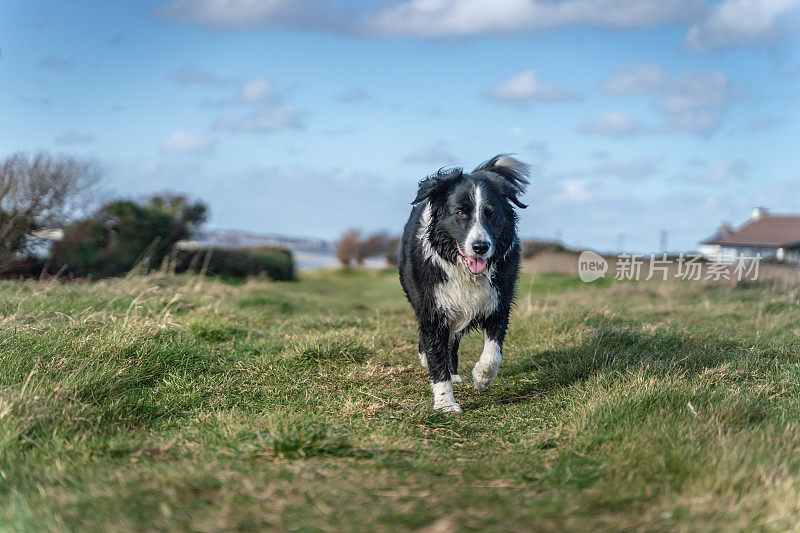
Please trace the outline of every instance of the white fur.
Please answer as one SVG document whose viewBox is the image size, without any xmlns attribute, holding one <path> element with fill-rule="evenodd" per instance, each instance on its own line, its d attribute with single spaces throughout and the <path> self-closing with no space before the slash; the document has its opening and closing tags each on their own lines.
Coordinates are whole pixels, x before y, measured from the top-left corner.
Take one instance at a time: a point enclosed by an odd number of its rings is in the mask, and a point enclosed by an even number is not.
<svg viewBox="0 0 800 533">
<path fill-rule="evenodd" d="M 484 332 L 484 347 L 480 358 L 473 369 L 473 379 L 474 387 L 480 392 L 484 391 L 493 382 L 497 375 L 498 369 L 502 359 L 501 346 L 495 341 L 491 339 L 490 340 Z"/>
<path fill-rule="evenodd" d="M 460 405 L 456 402 L 453 394 L 452 381 L 445 381 L 431 384 L 434 397 L 434 409 L 446 412 L 461 413 L 462 411 Z"/>
<path fill-rule="evenodd" d="M 463 252 L 469 255 L 473 253 L 472 248 L 473 243 L 477 241 L 484 241 L 489 243 L 489 250 L 481 256 L 485 259 L 489 259 L 494 251 L 494 244 L 489 234 L 483 225 L 482 216 L 483 191 L 480 185 L 476 185 L 474 191 L 475 215 L 473 219 L 472 224 L 465 240 Z"/>
<path fill-rule="evenodd" d="M 497 290 L 491 285 L 490 279 L 486 276 L 473 276 L 464 265 L 456 266 L 448 263 L 449 267 L 444 269 L 448 278 L 446 282 L 436 285 L 434 289 L 434 296 L 438 307 L 444 311 L 448 318 L 452 333 L 464 331 L 475 318 L 488 316 L 497 308 L 499 301 Z"/>
<path fill-rule="evenodd" d="M 437 306 L 445 312 L 450 322 L 451 332 L 455 334 L 466 329 L 473 320 L 479 317 L 488 316 L 497 308 L 499 301 L 497 290 L 492 286 L 490 281 L 492 269 L 487 269 L 483 275 L 476 276 L 470 273 L 465 263 L 460 261 L 455 265 L 443 259 L 433 248 L 429 239 L 429 233 L 432 217 L 430 203 L 424 207 L 421 217 L 417 236 L 421 242 L 425 259 L 433 262 L 443 269 L 448 281 L 434 286 L 434 295 Z"/>
<path fill-rule="evenodd" d="M 428 366 L 426 353 L 419 352 L 418 355 L 420 363 L 422 367 L 427 368 Z"/>
<path fill-rule="evenodd" d="M 529 166 L 521 162 L 514 158 L 507 156 L 503 156 L 498 159 L 494 164 L 495 167 L 506 167 L 514 170 L 520 174 L 527 176 L 529 173 Z"/>
<path fill-rule="evenodd" d="M 451 380 L 453 384 L 458 383 L 463 383 L 463 379 L 457 374 L 451 374 Z"/>
<path fill-rule="evenodd" d="M 442 268 L 446 268 L 446 264 L 452 266 L 440 256 L 433 248 L 429 238 L 430 226 L 432 222 L 432 209 L 429 202 L 425 207 L 420 217 L 420 224 L 417 233 L 417 237 L 420 241 L 423 249 L 424 258 L 429 261 L 433 262 Z"/>
<path fill-rule="evenodd" d="M 516 248 L 520 247 L 519 240 L 518 236 L 517 238 L 516 236 L 511 246 L 509 246 L 503 256 L 503 261 L 507 260 L 509 256 L 515 249 Z"/>
</svg>

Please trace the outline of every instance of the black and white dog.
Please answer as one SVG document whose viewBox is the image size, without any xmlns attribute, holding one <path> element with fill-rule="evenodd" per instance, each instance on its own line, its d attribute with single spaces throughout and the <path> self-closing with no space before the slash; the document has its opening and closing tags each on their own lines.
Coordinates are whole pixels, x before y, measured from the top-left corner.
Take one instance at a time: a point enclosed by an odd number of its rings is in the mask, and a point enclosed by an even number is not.
<svg viewBox="0 0 800 533">
<path fill-rule="evenodd" d="M 461 336 L 472 328 L 481 327 L 484 335 L 483 351 L 472 373 L 474 386 L 479 391 L 485 390 L 497 376 L 520 260 L 520 246 L 517 234 L 517 216 L 514 206 L 525 208 L 519 198 L 528 182 L 529 169 L 526 164 L 506 155 L 497 155 L 468 174 L 459 168 L 443 170 L 421 181 L 410 217 L 405 227 L 399 254 L 400 281 L 416 315 L 419 331 L 419 358 L 422 365 L 428 367 L 434 396 L 434 409 L 458 413 L 462 411 L 453 394 L 453 383 L 463 382 L 458 373 L 458 349 Z"/>
</svg>

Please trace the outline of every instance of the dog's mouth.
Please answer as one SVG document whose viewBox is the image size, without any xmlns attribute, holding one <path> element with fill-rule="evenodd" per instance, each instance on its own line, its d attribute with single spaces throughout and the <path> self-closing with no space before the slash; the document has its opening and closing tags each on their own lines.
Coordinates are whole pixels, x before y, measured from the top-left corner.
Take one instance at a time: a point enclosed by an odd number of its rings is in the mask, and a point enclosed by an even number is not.
<svg viewBox="0 0 800 533">
<path fill-rule="evenodd" d="M 485 271 L 487 267 L 487 263 L 485 259 L 477 257 L 466 256 L 461 249 L 457 243 L 458 252 L 465 261 L 470 272 L 475 275 L 480 275 Z"/>
</svg>

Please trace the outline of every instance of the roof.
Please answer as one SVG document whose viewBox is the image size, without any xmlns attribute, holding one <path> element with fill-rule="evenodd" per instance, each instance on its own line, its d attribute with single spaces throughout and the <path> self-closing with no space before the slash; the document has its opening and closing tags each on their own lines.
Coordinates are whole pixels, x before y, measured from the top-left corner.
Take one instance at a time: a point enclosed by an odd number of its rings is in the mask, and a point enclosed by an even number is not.
<svg viewBox="0 0 800 533">
<path fill-rule="evenodd" d="M 766 215 L 761 218 L 750 221 L 728 236 L 719 233 L 703 244 L 715 244 L 723 246 L 776 247 L 800 247 L 800 216 L 792 215 Z"/>
<path fill-rule="evenodd" d="M 715 234 L 711 237 L 702 241 L 701 244 L 716 244 L 720 241 L 728 239 L 732 235 L 734 231 L 731 227 L 725 224 L 719 228 Z"/>
</svg>

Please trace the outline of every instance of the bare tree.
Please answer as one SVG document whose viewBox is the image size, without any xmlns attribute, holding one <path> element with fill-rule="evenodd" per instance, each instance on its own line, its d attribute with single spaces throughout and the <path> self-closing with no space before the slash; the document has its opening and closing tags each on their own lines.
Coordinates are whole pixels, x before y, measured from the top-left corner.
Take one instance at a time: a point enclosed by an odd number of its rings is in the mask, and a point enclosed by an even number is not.
<svg viewBox="0 0 800 533">
<path fill-rule="evenodd" d="M 344 233 L 338 242 L 336 252 L 337 258 L 343 267 L 348 268 L 351 266 L 354 261 L 357 261 L 360 253 L 359 249 L 361 245 L 360 232 L 358 229 L 350 229 Z"/>
<path fill-rule="evenodd" d="M 387 261 L 390 265 L 397 266 L 398 264 L 398 255 L 400 247 L 401 241 L 401 237 L 393 237 L 390 241 L 386 250 L 385 255 Z"/>
<path fill-rule="evenodd" d="M 386 232 L 379 232 L 371 235 L 363 240 L 359 245 L 356 261 L 360 266 L 367 257 L 371 257 L 385 254 L 390 244 L 391 238 Z"/>
<path fill-rule="evenodd" d="M 18 151 L 0 162 L 0 265 L 9 262 L 24 254 L 37 232 L 43 229 L 59 228 L 66 224 L 71 216 L 85 212 L 96 197 L 100 173 L 94 164 L 67 156 L 52 156 L 45 152 L 40 152 L 32 156 Z"/>
</svg>

